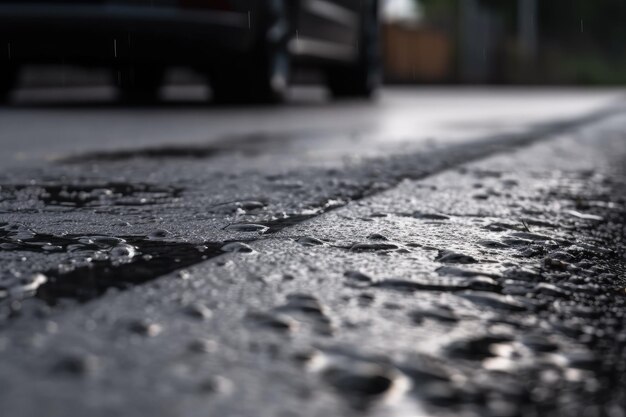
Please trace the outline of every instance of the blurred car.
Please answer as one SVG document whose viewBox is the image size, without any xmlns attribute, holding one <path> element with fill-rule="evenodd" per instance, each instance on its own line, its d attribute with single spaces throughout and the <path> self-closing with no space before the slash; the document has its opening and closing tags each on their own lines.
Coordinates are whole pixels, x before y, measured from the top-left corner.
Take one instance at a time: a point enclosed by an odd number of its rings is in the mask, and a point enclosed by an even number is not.
<svg viewBox="0 0 626 417">
<path fill-rule="evenodd" d="M 279 101 L 284 97 L 293 68 L 298 66 L 319 68 L 325 72 L 328 86 L 334 96 L 370 96 L 378 83 L 378 0 L 0 0 L 0 95 L 6 96 L 13 87 L 19 67 L 26 64 L 69 64 L 110 66 L 123 97 L 129 100 L 150 100 L 155 98 L 166 68 L 175 65 L 189 65 L 205 73 L 210 79 L 215 99 L 222 101 Z"/>
</svg>

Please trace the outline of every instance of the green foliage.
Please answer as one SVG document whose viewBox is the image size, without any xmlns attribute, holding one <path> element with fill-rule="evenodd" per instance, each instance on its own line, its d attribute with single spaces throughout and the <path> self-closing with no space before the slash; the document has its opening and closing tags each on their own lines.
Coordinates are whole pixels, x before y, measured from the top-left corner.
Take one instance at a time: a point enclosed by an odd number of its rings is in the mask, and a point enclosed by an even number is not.
<svg viewBox="0 0 626 417">
<path fill-rule="evenodd" d="M 560 43 L 565 47 L 569 46 L 573 48 L 583 47 L 592 47 L 615 54 L 624 52 L 626 35 L 626 0 L 536 0 L 537 5 L 539 32 L 541 38 L 545 41 Z M 517 28 L 518 0 L 478 0 L 481 5 L 502 17 L 509 34 L 516 34 Z M 414 0 L 421 4 L 427 16 L 440 16 L 446 13 L 453 15 L 461 2 L 466 0 Z"/>
<path fill-rule="evenodd" d="M 586 83 L 614 83 L 626 81 L 626 0 L 536 0 L 537 13 L 536 17 L 539 53 L 545 62 L 549 62 L 550 72 L 557 79 Z M 519 0 L 475 0 L 483 7 L 500 17 L 499 21 L 504 29 L 501 42 L 510 52 L 514 46 L 518 31 L 518 14 Z M 414 0 L 421 5 L 427 19 L 440 19 L 445 16 L 453 21 L 459 16 L 460 6 L 465 0 Z"/>
</svg>

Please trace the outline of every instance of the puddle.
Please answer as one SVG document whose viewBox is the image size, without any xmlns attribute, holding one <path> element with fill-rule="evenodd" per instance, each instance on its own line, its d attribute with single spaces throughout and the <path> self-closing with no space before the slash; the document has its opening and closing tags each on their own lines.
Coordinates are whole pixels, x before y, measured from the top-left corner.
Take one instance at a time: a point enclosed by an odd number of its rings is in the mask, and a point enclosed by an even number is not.
<svg viewBox="0 0 626 417">
<path fill-rule="evenodd" d="M 63 255 L 63 260 L 53 268 L 42 269 L 31 277 L 27 275 L 0 274 L 0 321 L 8 317 L 19 315 L 20 304 L 29 299 L 38 299 L 51 308 L 69 301 L 82 303 L 98 298 L 110 290 L 123 290 L 149 282 L 167 274 L 228 252 L 252 252 L 251 248 L 243 242 L 206 242 L 199 244 L 169 241 L 148 236 L 136 236 L 58 235 L 37 233 L 22 224 L 0 223 L 0 251 Z M 274 233 L 313 217 L 317 214 L 296 215 L 259 224 L 267 233 Z M 46 199 L 53 203 L 59 203 L 60 196 L 73 193 L 88 192 L 87 188 L 71 189 L 58 187 L 46 190 Z M 120 185 L 111 192 L 131 194 L 135 189 Z M 154 189 L 142 188 L 143 193 Z M 18 309 L 13 308 L 17 300 Z"/>
<path fill-rule="evenodd" d="M 4 202 L 34 205 L 40 202 L 46 206 L 56 206 L 76 208 L 89 207 L 118 206 L 136 206 L 152 204 L 161 204 L 169 202 L 179 197 L 183 190 L 180 188 L 138 183 L 139 184 L 121 183 L 115 183 L 89 184 L 74 184 L 70 185 L 56 184 L 10 184 L 0 185 L 0 201 Z"/>
<path fill-rule="evenodd" d="M 206 242 L 200 245 L 188 243 L 161 241 L 135 236 L 116 237 L 67 235 L 63 236 L 29 233 L 25 229 L 0 224 L 0 251 L 9 251 L 45 253 L 67 253 L 68 259 L 54 268 L 42 271 L 44 279 L 38 281 L 36 286 L 23 276 L 0 279 L 0 306 L 3 301 L 9 302 L 31 298 L 40 299 L 50 306 L 54 306 L 65 300 L 84 302 L 97 298 L 110 289 L 122 290 L 151 281 L 170 272 L 193 265 L 224 253 L 224 243 Z"/>
<path fill-rule="evenodd" d="M 250 157 L 256 156 L 267 151 L 269 146 L 284 145 L 286 140 L 290 138 L 290 134 L 273 134 L 255 133 L 241 136 L 227 137 L 218 142 L 206 145 L 167 146 L 148 148 L 144 148 L 105 152 L 96 152 L 73 156 L 59 160 L 63 163 L 79 163 L 100 161 L 105 162 L 115 162 L 141 158 L 146 159 L 160 159 L 173 158 L 200 159 L 211 158 L 226 153 L 236 153 Z"/>
<path fill-rule="evenodd" d="M 136 238 L 126 238 L 130 245 L 136 247 L 140 255 L 135 256 L 136 260 L 125 263 L 116 262 L 112 254 L 110 260 L 92 261 L 90 265 L 77 268 L 65 274 L 56 270 L 47 271 L 45 275 L 49 278 L 48 282 L 39 287 L 35 295 L 50 305 L 55 305 L 59 299 L 71 299 L 83 302 L 99 297 L 111 288 L 122 290 L 151 281 L 161 276 L 179 269 L 190 266 L 202 261 L 222 254 L 221 244 L 207 243 L 202 244 L 206 249 L 199 250 L 195 244 L 150 241 Z"/>
<path fill-rule="evenodd" d="M 189 146 L 187 147 L 167 147 L 140 149 L 115 152 L 92 153 L 63 159 L 61 162 L 66 163 L 75 163 L 95 161 L 105 161 L 112 162 L 140 158 L 153 159 L 176 158 L 192 158 L 196 159 L 209 158 L 221 152 L 221 149 L 212 147 Z"/>
</svg>

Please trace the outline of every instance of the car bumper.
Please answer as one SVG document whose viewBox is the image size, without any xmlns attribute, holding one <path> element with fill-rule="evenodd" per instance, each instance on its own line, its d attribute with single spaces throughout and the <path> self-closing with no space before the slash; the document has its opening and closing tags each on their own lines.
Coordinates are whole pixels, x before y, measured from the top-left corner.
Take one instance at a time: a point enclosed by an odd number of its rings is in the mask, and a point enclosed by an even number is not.
<svg viewBox="0 0 626 417">
<path fill-rule="evenodd" d="M 170 61 L 194 59 L 202 60 L 217 52 L 242 52 L 254 44 L 254 34 L 250 29 L 248 13 L 229 11 L 184 10 L 173 7 L 158 7 L 111 5 L 10 5 L 0 4 L 0 45 L 6 42 L 6 54 L 0 53 L 0 60 L 46 61 L 56 57 L 71 61 L 74 57 L 83 61 L 124 59 L 128 58 L 157 60 L 161 57 Z"/>
</svg>

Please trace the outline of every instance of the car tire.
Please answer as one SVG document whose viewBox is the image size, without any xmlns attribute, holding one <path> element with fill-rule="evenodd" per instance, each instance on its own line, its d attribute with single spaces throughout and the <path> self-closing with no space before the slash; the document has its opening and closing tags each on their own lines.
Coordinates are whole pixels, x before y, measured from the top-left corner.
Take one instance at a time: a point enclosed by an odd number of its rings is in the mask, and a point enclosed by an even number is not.
<svg viewBox="0 0 626 417">
<path fill-rule="evenodd" d="M 0 102 L 4 103 L 8 101 L 10 97 L 10 95 L 16 84 L 18 71 L 14 66 L 0 66 Z"/>
<path fill-rule="evenodd" d="M 358 57 L 355 63 L 350 65 L 333 67 L 327 71 L 327 84 L 334 98 L 368 98 L 372 96 L 380 84 L 381 80 L 380 62 L 378 4 L 375 0 L 361 2 L 366 9 L 361 15 L 361 22 L 359 32 L 359 50 Z"/>
<path fill-rule="evenodd" d="M 120 98 L 123 102 L 132 103 L 151 103 L 158 100 L 158 94 L 163 80 L 164 72 L 163 68 L 153 65 L 146 65 L 128 64 L 116 69 L 115 74 L 117 84 L 120 94 Z"/>
<path fill-rule="evenodd" d="M 267 3 L 271 5 L 264 11 L 265 16 L 260 22 L 258 42 L 246 56 L 232 56 L 224 57 L 218 65 L 214 67 L 210 75 L 214 101 L 221 103 L 277 103 L 284 100 L 288 92 L 291 70 L 290 56 L 288 51 L 289 27 L 289 14 L 286 0 L 277 0 Z"/>
</svg>

